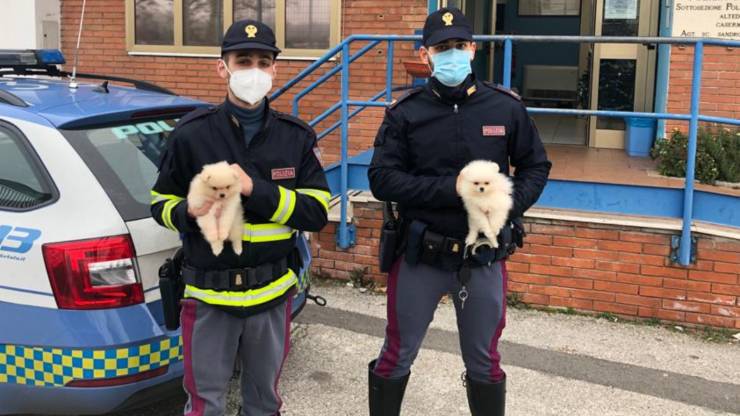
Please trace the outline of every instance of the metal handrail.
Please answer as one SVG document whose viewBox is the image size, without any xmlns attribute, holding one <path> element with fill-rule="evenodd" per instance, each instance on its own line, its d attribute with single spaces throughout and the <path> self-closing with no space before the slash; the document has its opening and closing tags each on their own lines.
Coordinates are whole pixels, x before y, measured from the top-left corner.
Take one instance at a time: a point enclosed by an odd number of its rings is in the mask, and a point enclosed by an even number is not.
<svg viewBox="0 0 740 416">
<path fill-rule="evenodd" d="M 333 76 L 341 70 L 341 64 L 340 66 L 336 66 L 311 84 L 311 85 L 295 95 L 293 101 L 293 115 L 298 117 L 298 108 L 300 99 L 309 93 L 319 85 Z M 353 55 L 350 60 L 350 64 L 380 43 L 380 41 L 372 41 Z"/>
<path fill-rule="evenodd" d="M 317 135 L 317 140 L 319 140 L 331 133 L 337 128 L 341 126 L 341 119 Z M 333 106 L 326 112 L 310 122 L 308 123 L 313 126 L 325 118 L 323 115 L 330 111 L 333 112 L 341 105 L 338 103 Z M 351 119 L 364 110 L 367 106 L 360 106 L 360 108 L 356 109 L 349 115 L 349 119 Z M 383 90 L 371 97 L 370 101 L 374 102 L 381 97 L 387 93 Z"/>
<path fill-rule="evenodd" d="M 385 107 L 390 105 L 392 90 L 394 42 L 405 41 L 418 41 L 422 39 L 420 35 L 350 35 L 321 58 L 305 69 L 271 96 L 273 100 L 295 85 L 337 54 L 341 54 L 341 63 L 295 96 L 293 112 L 297 113 L 299 100 L 336 73 L 341 72 L 341 100 L 320 116 L 322 120 L 338 109 L 342 110 L 340 119 L 329 131 L 339 125 L 341 129 L 340 190 L 341 207 L 338 242 L 341 248 L 350 247 L 349 232 L 346 222 L 348 171 L 348 120 L 367 107 Z M 683 265 L 691 264 L 691 225 L 693 214 L 694 183 L 698 125 L 699 121 L 736 125 L 740 125 L 740 119 L 699 115 L 699 105 L 704 45 L 740 48 L 740 41 L 702 38 L 654 37 L 549 36 L 525 35 L 478 35 L 473 40 L 485 42 L 504 42 L 503 85 L 509 89 L 511 85 L 511 74 L 513 42 L 587 43 L 664 44 L 694 45 L 692 76 L 691 105 L 689 114 L 635 112 L 618 111 L 535 108 L 527 108 L 532 114 L 553 114 L 626 118 L 630 117 L 656 119 L 689 120 L 689 140 L 684 191 L 683 222 L 679 248 L 679 262 Z M 369 101 L 349 100 L 349 65 L 384 40 L 388 42 L 385 102 L 375 101 L 383 95 L 378 93 Z M 350 57 L 349 46 L 358 40 L 372 42 Z M 350 114 L 349 109 L 350 105 L 361 107 Z"/>
</svg>

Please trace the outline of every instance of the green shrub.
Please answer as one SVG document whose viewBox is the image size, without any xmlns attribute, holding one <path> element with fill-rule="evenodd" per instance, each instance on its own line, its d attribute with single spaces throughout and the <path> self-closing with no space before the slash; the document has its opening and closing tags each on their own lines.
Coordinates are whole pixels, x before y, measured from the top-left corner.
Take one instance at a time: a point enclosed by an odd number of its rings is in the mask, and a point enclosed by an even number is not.
<svg viewBox="0 0 740 416">
<path fill-rule="evenodd" d="M 700 128 L 697 134 L 697 149 L 695 178 L 703 183 L 713 184 L 717 181 L 740 182 L 740 129 L 712 128 Z M 688 144 L 688 136 L 676 129 L 669 139 L 657 141 L 651 152 L 651 156 L 658 161 L 658 169 L 659 173 L 666 176 L 685 177 L 686 169 L 686 159 Z"/>
</svg>

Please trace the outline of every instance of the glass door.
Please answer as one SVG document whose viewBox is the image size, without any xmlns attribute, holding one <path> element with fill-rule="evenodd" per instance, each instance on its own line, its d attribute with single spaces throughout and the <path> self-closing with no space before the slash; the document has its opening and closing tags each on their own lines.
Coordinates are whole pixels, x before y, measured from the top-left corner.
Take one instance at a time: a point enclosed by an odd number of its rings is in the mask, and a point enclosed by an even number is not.
<svg viewBox="0 0 740 416">
<path fill-rule="evenodd" d="M 591 109 L 625 111 L 652 111 L 655 81 L 656 45 L 628 44 L 602 44 L 595 44 L 591 69 Z M 657 36 L 659 0 L 596 0 L 594 33 L 598 36 Z M 623 119 L 599 117 L 591 117 L 590 126 L 590 146 L 605 148 L 624 148 L 624 138 L 625 124 Z"/>
</svg>

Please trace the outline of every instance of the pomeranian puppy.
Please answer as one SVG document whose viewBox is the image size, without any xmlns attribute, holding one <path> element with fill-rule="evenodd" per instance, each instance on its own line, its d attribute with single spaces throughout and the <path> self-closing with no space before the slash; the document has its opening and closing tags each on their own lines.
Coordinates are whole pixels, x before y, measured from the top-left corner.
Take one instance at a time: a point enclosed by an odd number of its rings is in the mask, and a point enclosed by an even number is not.
<svg viewBox="0 0 740 416">
<path fill-rule="evenodd" d="M 208 213 L 196 219 L 204 238 L 210 243 L 213 253 L 216 257 L 223 251 L 224 241 L 229 240 L 235 253 L 240 256 L 242 249 L 243 219 L 243 210 L 240 197 L 241 185 L 238 174 L 231 168 L 226 161 L 204 165 L 202 171 L 194 177 L 190 184 L 187 200 L 189 205 L 197 209 L 210 200 L 214 201 Z"/>
<path fill-rule="evenodd" d="M 463 168 L 458 177 L 456 186 L 458 194 L 462 197 L 468 216 L 469 231 L 465 241 L 466 245 L 473 247 L 473 253 L 482 245 L 487 244 L 495 248 L 499 246 L 497 240 L 497 235 L 505 224 L 513 204 L 512 194 L 513 188 L 511 180 L 505 175 L 499 172 L 499 166 L 491 161 L 477 160 L 471 162 Z M 483 233 L 487 241 L 478 240 L 479 231 Z"/>
</svg>

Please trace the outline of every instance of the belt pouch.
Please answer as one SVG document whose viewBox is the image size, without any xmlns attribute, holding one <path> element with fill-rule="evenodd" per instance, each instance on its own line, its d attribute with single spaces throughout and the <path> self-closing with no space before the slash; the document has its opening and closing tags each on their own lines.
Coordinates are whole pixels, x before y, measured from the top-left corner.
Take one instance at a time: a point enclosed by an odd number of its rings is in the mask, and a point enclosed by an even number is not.
<svg viewBox="0 0 740 416">
<path fill-rule="evenodd" d="M 414 220 L 409 225 L 405 259 L 408 264 L 412 266 L 418 264 L 423 247 L 423 239 L 428 225 L 420 221 Z"/>
<path fill-rule="evenodd" d="M 422 248 L 420 261 L 429 265 L 440 265 L 442 252 L 443 250 L 445 237 L 440 234 L 427 230 L 422 240 Z"/>
</svg>

